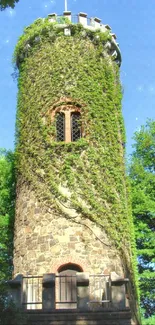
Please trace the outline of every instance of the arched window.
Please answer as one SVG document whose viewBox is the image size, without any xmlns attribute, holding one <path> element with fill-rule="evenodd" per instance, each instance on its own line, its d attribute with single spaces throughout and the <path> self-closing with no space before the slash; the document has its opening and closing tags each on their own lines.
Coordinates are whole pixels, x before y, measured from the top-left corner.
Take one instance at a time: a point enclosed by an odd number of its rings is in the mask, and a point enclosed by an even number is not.
<svg viewBox="0 0 155 325">
<path fill-rule="evenodd" d="M 60 108 L 59 113 L 58 111 L 55 115 L 56 119 L 56 140 L 59 141 L 71 142 L 72 141 L 74 142 L 81 138 L 82 134 L 81 114 L 73 108 L 67 109 L 66 110 L 63 106 L 63 109 Z"/>
<path fill-rule="evenodd" d="M 65 141 L 65 114 L 63 112 L 59 112 L 57 113 L 56 114 L 56 137 L 57 141 Z"/>
<path fill-rule="evenodd" d="M 72 112 L 71 115 L 71 141 L 77 141 L 80 137 L 81 139 L 81 114 L 78 112 Z"/>
<path fill-rule="evenodd" d="M 71 99 L 69 98 L 61 98 L 61 100 L 60 100 L 53 105 L 46 114 L 51 117 L 51 121 L 55 126 L 56 130 L 55 135 L 55 140 L 54 138 L 52 139 L 59 142 L 64 141 L 67 143 L 76 141 L 79 139 L 83 136 L 84 136 L 84 129 L 81 116 L 81 110 L 82 106 Z"/>
</svg>

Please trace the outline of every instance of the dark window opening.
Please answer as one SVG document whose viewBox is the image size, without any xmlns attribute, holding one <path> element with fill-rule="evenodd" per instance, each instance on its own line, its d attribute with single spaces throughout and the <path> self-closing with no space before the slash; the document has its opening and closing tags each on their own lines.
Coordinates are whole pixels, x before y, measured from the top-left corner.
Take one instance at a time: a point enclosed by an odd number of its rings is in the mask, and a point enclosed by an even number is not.
<svg viewBox="0 0 155 325">
<path fill-rule="evenodd" d="M 59 267 L 58 271 L 59 273 L 62 272 L 66 271 L 71 270 L 78 272 L 83 272 L 83 268 L 82 270 L 81 266 L 78 265 L 73 263 L 68 263 L 66 264 L 65 264 Z"/>
<path fill-rule="evenodd" d="M 56 137 L 57 141 L 65 141 L 65 117 L 64 113 L 60 112 L 56 114 Z"/>
<path fill-rule="evenodd" d="M 81 116 L 79 112 L 73 112 L 71 115 L 71 141 L 77 141 L 80 137 L 81 139 Z"/>
</svg>

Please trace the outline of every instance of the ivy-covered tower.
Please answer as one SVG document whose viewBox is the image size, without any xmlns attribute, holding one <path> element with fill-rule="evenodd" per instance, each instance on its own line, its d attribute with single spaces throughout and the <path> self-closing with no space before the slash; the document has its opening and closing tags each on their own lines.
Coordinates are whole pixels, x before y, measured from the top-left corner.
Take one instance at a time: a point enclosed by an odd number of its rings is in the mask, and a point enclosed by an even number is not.
<svg viewBox="0 0 155 325">
<path fill-rule="evenodd" d="M 133 249 L 134 248 L 133 227 L 128 196 L 127 180 L 125 175 L 124 152 L 125 137 L 121 106 L 122 92 L 119 77 L 119 69 L 121 62 L 121 55 L 115 36 L 108 25 L 104 25 L 99 18 L 88 19 L 86 14 L 81 13 L 77 16 L 71 16 L 71 12 L 64 12 L 64 16 L 50 15 L 44 19 L 38 19 L 24 30 L 24 34 L 19 39 L 15 52 L 15 58 L 19 73 L 18 85 L 19 87 L 16 132 L 17 190 L 14 244 L 14 276 L 21 274 L 25 277 L 49 275 L 80 275 L 85 287 L 88 287 L 92 276 L 109 276 L 108 286 L 113 288 L 108 295 L 104 293 L 93 300 L 93 293 L 87 288 L 87 308 L 91 308 L 94 303 L 103 306 L 113 301 L 113 306 L 121 301 L 124 290 L 122 286 L 128 282 L 129 294 L 129 306 L 131 301 L 134 306 L 135 285 Z M 71 308 L 76 308 L 77 304 L 71 306 L 71 301 L 67 302 Z M 117 289 L 121 298 L 116 297 Z M 56 308 L 62 308 L 60 302 Z"/>
</svg>

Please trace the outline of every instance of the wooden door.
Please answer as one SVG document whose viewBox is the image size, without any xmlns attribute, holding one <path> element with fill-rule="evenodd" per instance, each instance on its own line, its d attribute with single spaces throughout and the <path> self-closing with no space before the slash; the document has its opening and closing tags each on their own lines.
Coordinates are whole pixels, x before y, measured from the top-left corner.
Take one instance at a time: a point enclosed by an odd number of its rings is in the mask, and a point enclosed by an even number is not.
<svg viewBox="0 0 155 325">
<path fill-rule="evenodd" d="M 56 300 L 56 308 L 59 309 L 76 309 L 77 307 L 77 289 L 76 276 L 76 272 L 77 271 L 68 269 L 59 273 L 59 274 L 56 278 L 57 295 Z"/>
</svg>

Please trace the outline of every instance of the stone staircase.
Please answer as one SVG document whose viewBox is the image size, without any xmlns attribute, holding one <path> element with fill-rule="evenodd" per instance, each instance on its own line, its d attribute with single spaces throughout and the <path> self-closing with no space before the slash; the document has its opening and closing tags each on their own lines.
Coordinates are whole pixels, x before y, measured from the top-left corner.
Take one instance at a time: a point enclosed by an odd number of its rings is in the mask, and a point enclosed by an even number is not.
<svg viewBox="0 0 155 325">
<path fill-rule="evenodd" d="M 125 309 L 127 310 L 117 311 L 93 311 L 81 312 L 73 310 L 67 310 L 64 311 L 62 310 L 50 312 L 52 311 L 34 310 L 27 311 L 24 313 L 27 319 L 27 325 L 136 325 L 136 323 L 132 322 L 131 319 L 131 313 L 129 309 Z"/>
</svg>

